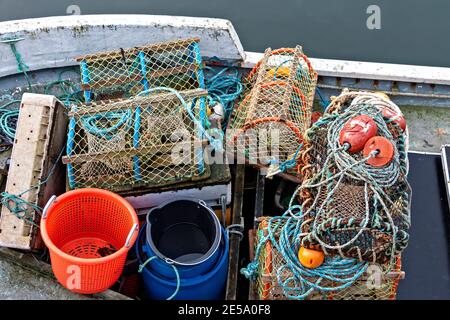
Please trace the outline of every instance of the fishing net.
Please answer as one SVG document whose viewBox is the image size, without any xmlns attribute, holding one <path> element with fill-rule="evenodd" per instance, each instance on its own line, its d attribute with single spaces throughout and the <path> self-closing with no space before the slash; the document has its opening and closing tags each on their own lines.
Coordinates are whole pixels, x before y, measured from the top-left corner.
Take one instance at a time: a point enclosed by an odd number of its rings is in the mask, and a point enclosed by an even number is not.
<svg viewBox="0 0 450 320">
<path fill-rule="evenodd" d="M 4 104 L 3 105 L 3 101 L 0 101 L 0 152 L 1 152 L 9 148 L 13 145 L 19 112 L 18 107 L 20 104 L 20 100 L 12 100 Z"/>
<path fill-rule="evenodd" d="M 90 54 L 76 58 L 80 63 L 82 87 L 86 102 L 128 97 L 133 96 L 152 87 L 168 87 L 180 91 L 204 88 L 203 66 L 199 46 L 199 38 L 194 38 L 157 43 L 133 48 Z"/>
<path fill-rule="evenodd" d="M 252 152 L 245 151 L 245 157 L 251 161 L 257 161 L 264 165 L 271 165 L 279 171 L 293 170 L 296 164 L 301 146 L 302 136 L 310 124 L 312 107 L 317 79 L 317 74 L 312 68 L 308 58 L 303 54 L 301 46 L 294 48 L 284 48 L 276 50 L 267 49 L 261 61 L 258 62 L 248 76 L 244 84 L 245 90 L 243 98 L 231 116 L 227 130 L 228 141 L 235 142 L 238 137 L 251 128 L 259 139 L 258 131 L 276 129 L 279 141 L 272 139 L 266 143 L 271 150 L 275 143 L 279 151 L 268 163 L 265 151 L 260 152 L 256 150 Z"/>
<path fill-rule="evenodd" d="M 395 300 L 398 283 L 403 277 L 403 272 L 401 272 L 401 261 L 398 256 L 394 262 L 382 265 L 377 264 L 373 264 L 362 270 L 364 270 L 358 278 L 351 282 L 344 288 L 338 288 L 344 284 L 345 276 L 334 280 L 327 279 L 325 275 L 320 276 L 318 272 L 304 273 L 303 277 L 304 293 L 313 288 L 304 298 L 314 300 Z M 279 241 L 280 234 L 286 220 L 277 221 L 272 218 L 266 217 L 260 222 L 256 236 L 255 247 L 257 247 L 261 241 L 264 243 L 263 248 L 255 258 L 259 263 L 259 267 L 260 271 L 256 279 L 254 288 L 257 300 L 282 300 L 295 298 L 302 292 L 298 287 L 291 269 L 285 268 L 286 262 L 281 253 L 274 247 L 270 241 L 266 241 L 265 237 L 267 236 L 269 224 L 272 227 L 280 222 L 275 233 L 275 239 Z M 320 289 L 316 289 L 309 283 L 314 283 L 321 278 Z"/>
<path fill-rule="evenodd" d="M 67 156 L 63 159 L 68 165 L 69 186 L 73 188 L 88 187 L 98 187 L 116 191 L 127 190 L 144 186 L 153 186 L 205 178 L 209 176 L 209 167 L 205 164 L 202 145 L 214 140 L 206 133 L 207 119 L 206 110 L 207 102 L 202 60 L 199 47 L 199 39 L 194 38 L 159 43 L 126 49 L 91 54 L 76 58 L 80 63 L 82 87 L 85 103 L 71 105 L 69 131 L 67 145 Z"/>
<path fill-rule="evenodd" d="M 385 299 L 394 298 L 397 284 L 400 276 L 400 255 L 407 245 L 409 236 L 411 191 L 406 176 L 408 172 L 407 145 L 408 141 L 406 124 L 399 108 L 388 99 L 374 93 L 345 91 L 330 104 L 323 116 L 306 132 L 304 141 L 305 145 L 301 155 L 304 165 L 302 169 L 303 181 L 291 198 L 288 209 L 283 215 L 267 219 L 260 226 L 256 242 L 255 259 L 240 272 L 257 283 L 258 295 L 261 299 L 287 298 L 292 299 Z"/>
<path fill-rule="evenodd" d="M 69 131 L 67 143 L 67 156 L 62 159 L 67 165 L 70 188 L 95 187 L 118 191 L 141 187 L 168 184 L 189 180 L 207 178 L 210 171 L 203 158 L 203 145 L 207 143 L 206 137 L 209 137 L 199 119 L 202 101 L 208 92 L 201 89 L 188 90 L 181 92 L 168 88 L 152 88 L 129 99 L 108 100 L 72 106 L 70 113 Z"/>
<path fill-rule="evenodd" d="M 305 181 L 298 191 L 304 217 L 310 222 L 303 225 L 302 230 L 305 235 L 302 239 L 302 245 L 306 247 L 319 245 L 326 254 L 353 258 L 363 261 L 384 264 L 398 256 L 407 245 L 408 237 L 411 190 L 407 181 L 408 163 L 407 155 L 408 135 L 407 129 L 403 130 L 392 118 L 382 116 L 386 107 L 400 116 L 402 112 L 389 100 L 373 93 L 346 91 L 332 102 L 321 120 L 315 123 L 305 136 L 305 148 L 302 155 L 305 166 L 301 169 Z M 369 115 L 375 122 L 378 129 L 377 135 L 386 138 L 394 147 L 392 160 L 380 168 L 369 164 L 369 159 L 377 155 L 373 153 L 365 154 L 361 152 L 351 153 L 339 141 L 339 135 L 346 122 L 358 115 Z"/>
</svg>

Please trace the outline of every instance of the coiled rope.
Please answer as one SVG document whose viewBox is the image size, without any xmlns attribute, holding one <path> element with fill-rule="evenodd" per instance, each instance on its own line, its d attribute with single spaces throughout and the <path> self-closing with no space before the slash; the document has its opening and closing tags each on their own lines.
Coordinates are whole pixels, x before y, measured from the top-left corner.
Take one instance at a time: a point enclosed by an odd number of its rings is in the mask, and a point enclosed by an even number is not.
<svg viewBox="0 0 450 320">
<path fill-rule="evenodd" d="M 271 270 L 276 277 L 278 286 L 281 287 L 285 296 L 290 299 L 305 299 L 314 291 L 327 292 L 341 290 L 350 286 L 365 272 L 368 266 L 368 262 L 360 262 L 355 259 L 349 259 L 338 257 L 326 257 L 323 264 L 317 268 L 313 269 L 305 268 L 299 261 L 297 254 L 301 244 L 301 239 L 302 235 L 301 228 L 304 216 L 301 212 L 301 206 L 296 205 L 292 207 L 280 217 L 274 217 L 268 220 L 267 235 L 263 235 L 258 243 L 255 253 L 255 260 L 250 263 L 246 268 L 241 269 L 241 273 L 248 279 L 255 280 L 261 268 L 259 257 L 266 247 L 265 245 L 269 240 L 273 249 L 281 255 L 283 264 L 279 266 L 275 270 Z M 292 217 L 294 210 L 299 211 Z"/>
<path fill-rule="evenodd" d="M 297 256 L 298 250 L 305 244 L 305 240 L 316 240 L 320 245 L 326 254 L 326 249 L 342 249 L 355 243 L 371 221 L 371 228 L 377 228 L 391 235 L 390 264 L 394 263 L 395 255 L 405 247 L 409 237 L 405 230 L 399 230 L 389 212 L 393 203 L 386 191 L 387 188 L 396 188 L 400 175 L 406 175 L 408 170 L 406 153 L 407 145 L 404 135 L 400 135 L 397 139 L 398 144 L 387 127 L 388 120 L 381 115 L 379 96 L 355 99 L 342 113 L 327 113 L 307 131 L 306 135 L 311 139 L 319 127 L 328 125 L 326 138 L 327 156 L 320 171 L 297 188 L 290 199 L 289 208 L 281 217 L 274 217 L 268 220 L 266 235 L 262 234 L 256 248 L 255 260 L 240 272 L 248 278 L 254 280 L 261 273 L 260 256 L 268 241 L 282 257 L 282 264 L 272 271 L 285 296 L 290 299 L 306 299 L 313 291 L 325 292 L 341 290 L 350 286 L 365 272 L 370 263 L 356 259 L 350 259 L 340 255 L 326 256 L 323 264 L 316 269 L 309 269 L 302 266 Z M 378 127 L 378 133 L 384 136 L 394 144 L 395 155 L 393 160 L 385 167 L 375 168 L 366 163 L 368 159 L 376 155 L 378 151 L 374 150 L 366 158 L 359 155 L 350 155 L 347 151 L 350 145 L 339 143 L 339 134 L 345 123 L 351 118 L 364 113 L 373 118 Z M 344 178 L 361 182 L 364 186 L 365 216 L 356 227 L 360 229 L 352 238 L 342 244 L 326 243 L 321 236 L 327 231 L 326 225 L 351 228 L 356 219 L 350 218 L 344 227 L 342 220 L 327 215 L 334 194 Z M 299 193 L 306 188 L 316 189 L 313 203 L 307 208 L 303 205 L 296 204 Z M 403 205 L 406 210 L 409 199 L 408 193 L 404 191 Z M 319 205 L 322 188 L 326 188 L 326 199 Z M 371 213 L 369 209 L 371 199 L 375 208 L 381 205 L 381 209 Z M 304 224 L 310 224 L 309 232 L 302 232 Z M 405 218 L 408 225 L 410 224 L 409 213 Z M 336 173 L 331 172 L 332 165 L 337 168 Z M 369 200 L 369 189 L 374 195 Z M 379 105 L 374 105 L 375 100 Z"/>
<path fill-rule="evenodd" d="M 108 140 L 113 139 L 115 135 L 114 133 L 121 128 L 125 126 L 125 130 L 131 129 L 131 123 L 133 119 L 133 113 L 130 108 L 126 110 L 110 112 L 99 113 L 91 116 L 82 117 L 82 123 L 85 130 L 90 133 L 97 136 L 104 138 Z M 107 127 L 105 126 L 105 122 L 114 123 Z"/>
<path fill-rule="evenodd" d="M 233 67 L 224 68 L 217 72 L 212 67 L 205 67 L 204 70 L 206 70 L 213 75 L 205 78 L 205 85 L 208 92 L 210 105 L 214 105 L 219 102 L 224 108 L 224 117 L 222 123 L 223 130 L 225 131 L 231 114 L 233 110 L 235 100 L 240 96 L 243 90 L 243 86 L 240 78 L 238 69 Z"/>
<path fill-rule="evenodd" d="M 33 190 L 37 190 L 41 186 L 48 182 L 60 160 L 65 150 L 64 146 L 60 152 L 56 160 L 48 173 L 47 177 L 46 177 L 37 184 L 22 192 L 17 195 L 12 194 L 5 191 L 0 194 L 1 198 L 1 205 L 5 207 L 13 214 L 18 218 L 26 221 L 36 227 L 40 226 L 34 222 L 35 214 L 41 214 L 43 209 L 35 203 L 30 202 L 25 200 L 21 197 L 25 194 Z"/>
<path fill-rule="evenodd" d="M 184 108 L 189 117 L 194 123 L 196 128 L 198 128 L 199 132 L 202 136 L 205 136 L 208 140 L 213 149 L 217 151 L 222 151 L 223 149 L 222 140 L 216 139 L 207 132 L 203 124 L 196 117 L 193 113 L 190 107 L 189 107 L 184 99 L 178 91 L 174 89 L 166 87 L 156 87 L 140 92 L 137 96 L 149 95 L 160 91 L 165 91 L 174 94 L 180 102 L 180 107 Z"/>
<path fill-rule="evenodd" d="M 395 259 L 395 253 L 403 249 L 408 241 L 408 235 L 405 231 L 397 229 L 389 209 L 394 204 L 384 189 L 394 187 L 398 180 L 400 175 L 406 175 L 408 169 L 403 135 L 398 138 L 400 144 L 396 145 L 395 140 L 388 129 L 379 109 L 371 104 L 359 104 L 361 100 L 355 100 L 341 115 L 326 116 L 316 126 L 322 125 L 328 121 L 327 142 L 328 155 L 321 170 L 314 177 L 297 188 L 296 194 L 306 188 L 316 188 L 318 195 L 322 193 L 322 189 L 326 188 L 327 197 L 318 208 L 317 204 L 320 198 L 317 196 L 305 214 L 311 214 L 315 216 L 310 233 L 303 237 L 303 241 L 315 240 L 325 249 L 336 249 L 341 250 L 355 243 L 370 221 L 369 208 L 369 189 L 373 194 L 373 200 L 382 207 L 381 212 L 374 212 L 375 220 L 372 227 L 379 227 L 381 231 L 390 232 L 392 239 L 391 260 Z M 369 157 L 359 158 L 346 152 L 348 146 L 339 144 L 339 134 L 345 123 L 351 118 L 364 113 L 372 118 L 377 124 L 379 133 L 389 139 L 394 145 L 395 154 L 393 160 L 387 165 L 381 168 L 372 167 L 366 163 Z M 345 177 L 363 183 L 365 196 L 365 217 L 357 226 L 355 219 L 350 218 L 345 227 L 356 227 L 360 229 L 350 240 L 343 244 L 336 245 L 324 242 L 321 237 L 326 231 L 325 226 L 330 225 L 339 227 L 342 221 L 334 217 L 327 217 L 328 211 L 327 205 L 331 204 L 334 194 Z M 336 165 L 337 173 L 333 175 L 330 171 L 330 165 Z M 408 194 L 404 191 L 404 201 L 408 202 Z M 409 215 L 406 222 L 410 223 Z M 388 220 L 387 224 L 381 221 Z M 384 219 L 379 215 L 383 213 Z M 402 204 L 406 207 L 406 203 Z"/>
<path fill-rule="evenodd" d="M 11 105 L 20 104 L 20 100 L 12 99 L 5 104 L 0 105 L 0 137 L 11 146 L 13 144 L 19 112 L 18 108 L 10 108 Z M 55 90 L 63 93 L 55 96 L 62 101 L 65 106 L 69 106 L 71 103 L 80 102 L 80 99 L 82 91 L 71 81 L 62 79 L 62 75 L 69 71 L 64 71 L 58 74 L 58 79 L 47 84 L 44 90 L 44 94 L 52 94 Z M 27 83 L 29 92 L 34 92 L 34 90 L 31 79 L 28 73 L 29 67 L 23 60 L 21 55 L 16 46 L 17 42 L 23 40 L 23 38 L 8 38 L 0 40 L 0 43 L 8 44 L 15 58 L 18 72 L 22 72 Z"/>
</svg>

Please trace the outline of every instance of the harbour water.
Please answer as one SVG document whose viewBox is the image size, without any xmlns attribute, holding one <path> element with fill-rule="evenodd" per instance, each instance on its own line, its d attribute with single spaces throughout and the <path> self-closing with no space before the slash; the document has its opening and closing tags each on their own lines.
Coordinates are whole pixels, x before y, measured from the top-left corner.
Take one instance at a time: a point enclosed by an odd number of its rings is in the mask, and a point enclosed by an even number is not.
<svg viewBox="0 0 450 320">
<path fill-rule="evenodd" d="M 338 0 L 182 0 L 131 0 L 121 1 L 99 0 L 0 0 L 0 21 L 28 18 L 72 14 L 157 14 L 225 18 L 232 21 L 246 51 L 262 51 L 269 46 L 274 47 L 291 46 L 299 43 L 303 45 L 306 53 L 312 57 L 324 58 L 422 65 L 450 67 L 450 42 L 445 40 L 450 27 L 448 16 L 450 9 L 450 2 L 443 0 Z M 373 29 L 374 17 L 377 28 Z"/>
</svg>

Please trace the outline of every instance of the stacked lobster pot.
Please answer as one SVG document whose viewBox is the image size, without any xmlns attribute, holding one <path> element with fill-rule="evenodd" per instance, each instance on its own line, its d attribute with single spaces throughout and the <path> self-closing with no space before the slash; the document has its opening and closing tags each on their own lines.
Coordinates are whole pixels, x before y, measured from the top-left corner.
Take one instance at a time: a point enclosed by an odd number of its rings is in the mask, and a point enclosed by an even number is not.
<svg viewBox="0 0 450 320">
<path fill-rule="evenodd" d="M 203 67 L 199 46 L 199 39 L 194 38 L 160 43 L 108 52 L 97 53 L 79 57 L 81 71 L 82 87 L 85 103 L 72 106 L 69 114 L 70 118 L 66 155 L 63 160 L 67 165 L 70 188 L 94 187 L 103 188 L 118 192 L 125 191 L 144 186 L 158 186 L 196 179 L 200 180 L 209 176 L 209 168 L 204 162 L 202 145 L 206 143 L 206 94 L 203 72 Z M 174 156 L 174 150 L 180 150 Z"/>
<path fill-rule="evenodd" d="M 256 233 L 255 259 L 242 273 L 255 281 L 255 290 L 259 299 L 395 299 L 398 284 L 404 274 L 401 270 L 401 253 L 406 247 L 409 239 L 411 190 L 407 181 L 408 165 L 407 153 L 408 147 L 408 131 L 404 117 L 398 107 L 381 93 L 352 92 L 345 91 L 333 100 L 322 117 L 305 134 L 305 148 L 301 155 L 304 166 L 301 171 L 304 180 L 291 198 L 290 208 L 283 216 L 263 218 Z"/>
<path fill-rule="evenodd" d="M 275 50 L 267 49 L 262 58 L 248 75 L 245 84 L 246 89 L 240 102 L 232 114 L 227 131 L 227 141 L 243 154 L 248 163 L 269 168 L 268 175 L 287 171 L 297 175 L 297 167 L 304 134 L 311 121 L 311 113 L 317 79 L 317 74 L 313 69 L 308 59 L 304 54 L 301 47 L 283 48 Z"/>
</svg>

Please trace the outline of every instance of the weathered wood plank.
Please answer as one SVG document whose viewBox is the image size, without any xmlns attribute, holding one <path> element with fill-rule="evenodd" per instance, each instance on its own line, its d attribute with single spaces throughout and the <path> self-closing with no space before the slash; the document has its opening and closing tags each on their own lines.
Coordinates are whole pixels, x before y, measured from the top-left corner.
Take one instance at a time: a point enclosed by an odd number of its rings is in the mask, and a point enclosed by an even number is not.
<svg viewBox="0 0 450 320">
<path fill-rule="evenodd" d="M 200 39 L 197 37 L 195 38 L 191 38 L 173 41 L 169 41 L 161 43 L 150 44 L 126 49 L 122 52 L 126 55 L 132 54 L 136 54 L 140 51 L 145 51 L 143 52 L 152 51 L 157 52 L 166 50 L 167 49 L 176 49 L 181 48 L 194 42 L 200 43 Z M 121 50 L 114 50 L 110 51 L 106 51 L 77 57 L 74 59 L 78 61 L 87 60 L 95 60 L 107 57 L 110 58 L 117 57 L 121 58 L 123 56 Z"/>
<path fill-rule="evenodd" d="M 141 105 L 173 101 L 179 99 L 174 93 L 168 92 L 162 92 L 157 94 L 151 94 L 147 96 L 137 96 L 130 99 L 105 100 L 94 103 L 90 103 L 85 105 L 77 106 L 76 111 L 72 110 L 69 113 L 69 117 L 78 117 L 88 115 L 93 115 L 105 112 L 127 109 L 135 109 Z M 207 95 L 209 91 L 202 89 L 193 89 L 191 90 L 187 90 L 180 92 L 181 97 L 186 100 L 202 97 Z"/>
<path fill-rule="evenodd" d="M 171 152 L 175 147 L 182 148 L 189 146 L 190 150 L 193 150 L 198 147 L 204 147 L 209 144 L 207 140 L 201 141 L 193 138 L 194 141 L 188 141 L 169 143 L 152 146 L 145 146 L 137 148 L 129 148 L 117 151 L 107 151 L 91 153 L 77 154 L 70 156 L 64 156 L 62 160 L 64 164 L 73 163 L 82 163 L 90 161 L 101 161 L 110 158 L 112 159 L 131 158 L 136 155 L 140 155 L 146 158 L 154 157 L 160 160 L 154 160 L 155 163 L 163 164 L 171 162 Z M 187 155 L 187 160 L 190 160 L 190 155 Z M 183 161 L 183 158 L 179 159 Z"/>
<path fill-rule="evenodd" d="M 239 270 L 239 258 L 240 236 L 231 232 L 229 241 L 230 243 L 229 262 L 227 283 L 226 290 L 226 300 L 236 300 L 237 288 L 237 282 Z M 234 188 L 234 194 L 232 216 L 232 224 L 241 224 L 244 191 L 245 173 L 245 165 L 236 165 L 236 172 Z"/>
<path fill-rule="evenodd" d="M 30 70 L 35 70 L 78 65 L 75 57 L 92 53 L 141 46 L 151 43 L 155 43 L 190 37 L 199 37 L 201 54 L 205 59 L 219 57 L 223 60 L 235 62 L 242 61 L 245 55 L 242 45 L 233 26 L 230 21 L 223 19 L 146 15 L 73 15 L 0 22 L 0 39 L 15 38 L 24 39 L 17 43 L 17 48 Z M 16 60 L 8 45 L 0 45 L 0 77 L 18 73 Z"/>
</svg>

